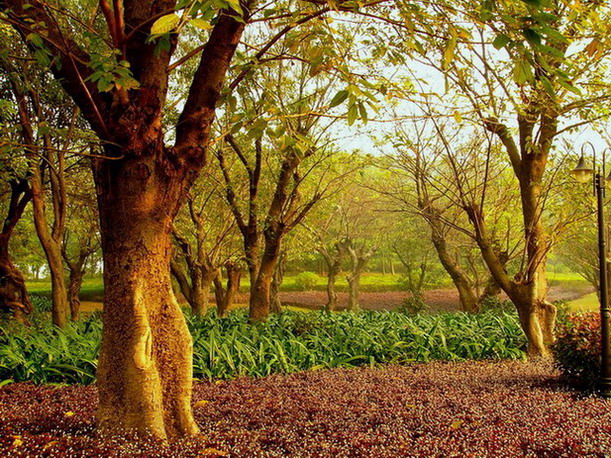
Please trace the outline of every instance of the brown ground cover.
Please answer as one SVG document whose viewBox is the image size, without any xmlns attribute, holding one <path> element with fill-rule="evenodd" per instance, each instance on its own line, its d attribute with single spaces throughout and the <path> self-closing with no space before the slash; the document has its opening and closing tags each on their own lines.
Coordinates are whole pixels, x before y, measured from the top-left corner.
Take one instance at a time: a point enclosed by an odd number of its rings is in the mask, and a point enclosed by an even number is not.
<svg viewBox="0 0 611 458">
<path fill-rule="evenodd" d="M 203 436 L 164 447 L 152 442 L 133 444 L 121 439 L 98 439 L 94 433 L 95 387 L 37 387 L 30 384 L 14 384 L 0 389 L 0 456 L 169 456 L 306 457 L 488 456 L 497 457 L 536 456 L 603 456 L 611 454 L 611 403 L 598 398 L 582 397 L 561 387 L 556 371 L 547 366 L 516 362 L 464 362 L 376 368 L 338 369 L 272 376 L 264 379 L 242 379 L 226 382 L 200 382 L 195 384 L 194 395 L 196 418 L 203 432 Z"/>
<path fill-rule="evenodd" d="M 391 310 L 401 306 L 410 293 L 405 291 L 390 291 L 388 292 L 361 292 L 360 297 L 361 308 L 369 310 Z M 425 292 L 425 301 L 432 311 L 460 311 L 458 293 L 455 288 L 429 290 Z M 306 292 L 280 292 L 280 299 L 284 305 L 292 305 L 315 309 L 322 307 L 326 302 L 326 293 L 321 291 L 310 291 Z M 590 288 L 581 288 L 575 289 L 567 288 L 563 285 L 554 285 L 549 289 L 548 299 L 553 301 L 560 300 L 571 301 L 591 292 Z M 338 304 L 340 308 L 347 306 L 348 293 L 338 293 Z"/>
<path fill-rule="evenodd" d="M 405 299 L 409 297 L 410 293 L 405 291 L 388 291 L 386 292 L 361 292 L 360 297 L 361 308 L 368 310 L 390 310 L 400 307 Z M 283 305 L 294 306 L 317 310 L 323 307 L 327 300 L 326 292 L 320 291 L 303 291 L 299 292 L 280 292 L 280 298 Z M 457 289 L 436 289 L 425 292 L 425 300 L 431 311 L 455 311 L 460 310 Z M 550 289 L 548 298 L 553 301 L 560 300 L 573 300 L 591 292 L 590 288 L 568 289 L 562 285 L 554 285 Z M 101 309 L 102 305 L 100 302 L 84 302 L 82 304 L 82 311 L 89 312 Z M 347 304 L 348 294 L 341 292 L 338 296 L 338 305 L 340 309 L 345 308 Z M 246 304 L 248 299 L 247 293 L 240 293 L 237 298 L 238 304 Z M 211 294 L 210 301 L 214 304 L 214 298 Z"/>
</svg>

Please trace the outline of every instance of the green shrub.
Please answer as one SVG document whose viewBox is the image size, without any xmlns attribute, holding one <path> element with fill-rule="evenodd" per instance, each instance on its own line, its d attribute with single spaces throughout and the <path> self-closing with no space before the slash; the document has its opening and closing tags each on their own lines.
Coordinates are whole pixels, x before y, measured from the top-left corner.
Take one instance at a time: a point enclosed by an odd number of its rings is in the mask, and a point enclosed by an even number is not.
<svg viewBox="0 0 611 458">
<path fill-rule="evenodd" d="M 575 315 L 569 315 L 565 322 L 560 322 L 557 331 L 557 340 L 553 348 L 557 367 L 560 369 L 566 382 L 575 387 L 589 391 L 595 390 L 600 368 L 600 316 L 597 311 Z"/>
<path fill-rule="evenodd" d="M 52 303 L 50 298 L 39 295 L 33 295 L 35 294 L 29 296 L 32 303 L 35 312 L 51 312 L 52 308 Z"/>
<path fill-rule="evenodd" d="M 315 273 L 305 271 L 307 272 L 302 272 L 295 276 L 294 281 L 295 286 L 300 290 L 305 291 L 312 290 L 320 281 L 320 277 Z"/>
<path fill-rule="evenodd" d="M 570 304 L 567 300 L 559 300 L 552 303 L 555 305 L 557 314 L 556 317 L 556 325 L 559 328 L 563 328 L 570 324 L 572 314 Z"/>
<path fill-rule="evenodd" d="M 500 296 L 486 296 L 480 303 L 480 310 L 483 312 L 493 312 L 510 313 L 516 311 L 514 304 L 509 300 L 505 300 L 500 298 Z"/>
<path fill-rule="evenodd" d="M 400 312 L 405 313 L 411 315 L 416 315 L 420 313 L 424 312 L 428 310 L 428 306 L 425 301 L 422 292 L 414 292 L 408 297 L 403 301 L 399 309 Z"/>
<path fill-rule="evenodd" d="M 522 358 L 525 341 L 515 314 L 486 313 L 474 315 L 459 313 L 408 315 L 396 312 L 365 311 L 361 313 L 291 312 L 271 316 L 267 322 L 248 325 L 246 310 L 236 310 L 220 320 L 214 310 L 202 318 L 186 315 L 194 344 L 194 377 L 212 379 L 228 379 L 240 376 L 266 376 L 271 374 L 342 366 L 347 367 L 383 363 L 402 363 L 446 360 Z M 90 383 L 94 381 L 101 334 L 101 321 L 98 315 L 71 324 L 63 331 L 52 326 L 48 315 L 38 314 L 31 328 L 16 325 L 8 329 L 0 327 L 0 380 L 29 381 L 37 383 Z"/>
</svg>

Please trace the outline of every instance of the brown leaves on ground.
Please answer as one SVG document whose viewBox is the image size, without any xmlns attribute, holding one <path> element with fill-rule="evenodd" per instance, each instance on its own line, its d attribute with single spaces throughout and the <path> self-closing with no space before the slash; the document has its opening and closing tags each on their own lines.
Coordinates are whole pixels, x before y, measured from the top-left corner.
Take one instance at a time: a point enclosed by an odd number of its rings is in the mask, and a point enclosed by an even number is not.
<svg viewBox="0 0 611 458">
<path fill-rule="evenodd" d="M 466 362 L 462 363 L 436 363 L 403 367 L 339 369 L 298 373 L 286 376 L 276 375 L 263 379 L 242 379 L 219 383 L 195 383 L 194 392 L 195 416 L 204 434 L 199 438 L 181 441 L 167 448 L 151 442 L 135 443 L 120 439 L 102 441 L 96 437 L 94 429 L 96 394 L 94 387 L 39 387 L 29 384 L 9 385 L 0 390 L 0 456 L 149 456 L 328 457 L 465 456 L 602 456 L 611 453 L 611 406 L 608 401 L 592 397 L 581 397 L 559 386 L 557 374 L 550 367 L 519 362 Z"/>
</svg>

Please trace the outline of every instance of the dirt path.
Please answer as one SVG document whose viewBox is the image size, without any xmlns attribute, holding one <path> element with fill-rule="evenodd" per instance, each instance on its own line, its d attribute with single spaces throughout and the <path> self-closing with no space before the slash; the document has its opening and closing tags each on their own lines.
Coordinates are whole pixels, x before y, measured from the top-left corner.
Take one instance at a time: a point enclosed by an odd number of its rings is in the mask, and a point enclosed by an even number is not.
<svg viewBox="0 0 611 458">
<path fill-rule="evenodd" d="M 104 440 L 95 435 L 96 391 L 94 387 L 58 387 L 15 384 L 0 389 L 0 456 L 22 457 L 45 456 L 192 457 L 196 456 L 267 457 L 342 457 L 457 456 L 498 457 L 541 456 L 549 457 L 608 456 L 611 452 L 611 410 L 607 401 L 592 397 L 581 397 L 559 386 L 557 375 L 551 368 L 522 362 L 464 362 L 314 371 L 256 379 L 245 378 L 227 382 L 199 382 L 194 386 L 194 406 L 196 419 L 202 430 L 202 436 L 167 446 L 149 441 L 133 445 L 121 439 Z"/>
<path fill-rule="evenodd" d="M 391 310 L 401 306 L 410 293 L 403 291 L 393 291 L 391 292 L 362 292 L 360 296 L 361 308 L 368 310 Z M 283 304 L 311 309 L 319 309 L 326 303 L 326 293 L 322 291 L 308 291 L 306 292 L 280 292 L 280 298 Z M 425 300 L 429 306 L 431 311 L 454 311 L 459 310 L 458 292 L 454 289 L 438 289 L 425 292 Z M 570 301 L 591 293 L 594 289 L 568 289 L 562 285 L 555 285 L 550 288 L 548 298 L 553 301 L 558 300 Z M 101 303 L 84 301 L 81 305 L 84 312 L 90 312 L 101 309 Z M 338 303 L 340 308 L 345 308 L 347 304 L 348 293 L 338 293 Z M 245 304 L 248 298 L 246 294 L 238 294 L 238 304 Z M 211 295 L 211 304 L 215 300 Z"/>
</svg>

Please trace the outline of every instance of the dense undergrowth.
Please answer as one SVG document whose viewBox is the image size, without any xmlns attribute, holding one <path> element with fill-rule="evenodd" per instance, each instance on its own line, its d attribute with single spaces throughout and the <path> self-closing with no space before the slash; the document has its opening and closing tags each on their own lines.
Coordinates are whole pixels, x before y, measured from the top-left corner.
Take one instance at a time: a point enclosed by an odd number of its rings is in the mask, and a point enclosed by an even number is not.
<svg viewBox="0 0 611 458">
<path fill-rule="evenodd" d="M 319 313 L 286 312 L 271 316 L 267 323 L 247 325 L 246 311 L 231 312 L 228 318 L 220 319 L 212 312 L 202 318 L 186 316 L 194 341 L 194 376 L 200 378 L 229 379 L 241 376 L 265 376 L 275 373 L 289 373 L 303 370 L 336 367 L 348 367 L 381 363 L 402 363 L 447 360 L 521 358 L 524 339 L 515 314 L 496 311 L 475 315 L 456 313 L 411 316 L 399 312 Z M 12 322 L 0 326 L 0 385 L 16 381 L 31 381 L 37 383 L 90 383 L 94 381 L 102 327 L 99 313 L 72 324 L 63 331 L 52 326 L 48 315 L 39 312 L 34 318 L 32 327 L 26 328 Z"/>
</svg>

